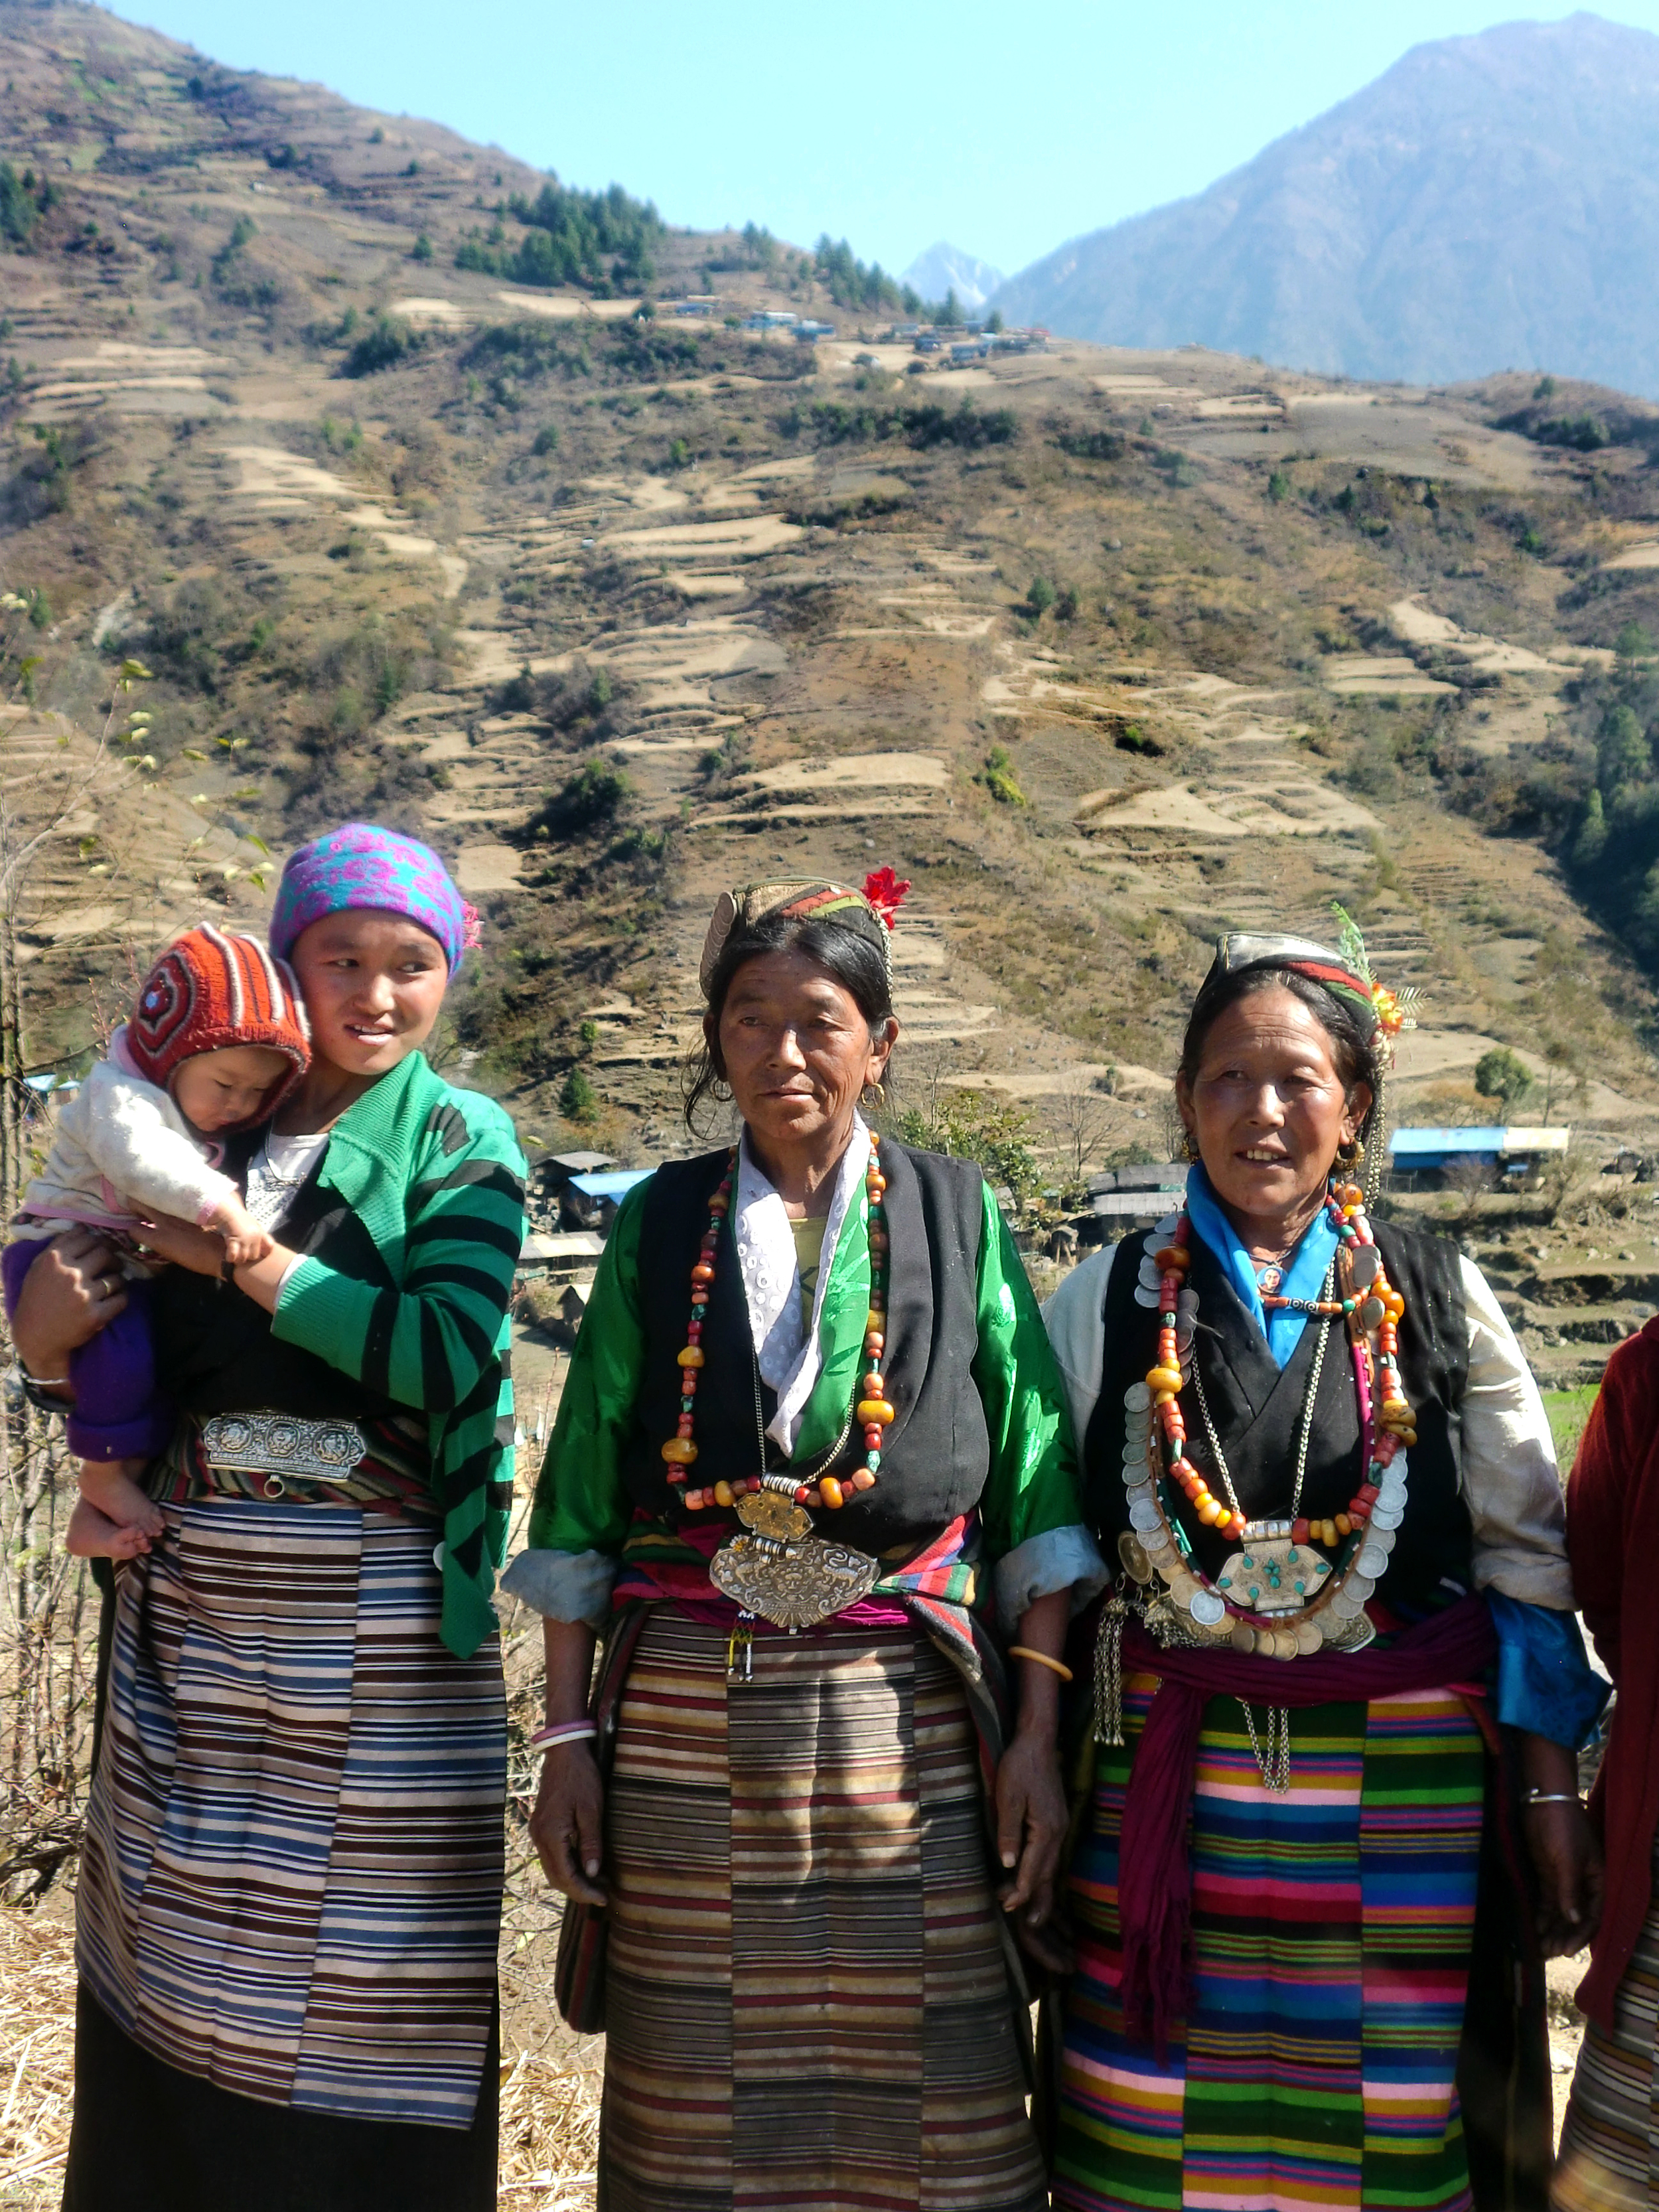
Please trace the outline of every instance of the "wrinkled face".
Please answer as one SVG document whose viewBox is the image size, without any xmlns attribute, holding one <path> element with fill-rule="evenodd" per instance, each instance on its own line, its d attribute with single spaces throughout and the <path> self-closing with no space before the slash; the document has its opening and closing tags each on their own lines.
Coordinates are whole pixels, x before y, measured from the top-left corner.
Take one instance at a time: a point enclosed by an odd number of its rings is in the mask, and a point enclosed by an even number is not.
<svg viewBox="0 0 1659 2212">
<path fill-rule="evenodd" d="M 171 1092 L 182 1114 L 195 1129 L 204 1134 L 252 1123 L 261 1118 L 265 1100 L 293 1066 L 287 1055 L 264 1047 L 240 1046 L 216 1049 L 192 1056 L 179 1065 L 172 1079 Z"/>
<path fill-rule="evenodd" d="M 1317 1200 L 1341 1144 L 1352 1140 L 1371 1103 L 1371 1089 L 1362 1082 L 1346 1097 L 1331 1037 L 1311 1011 L 1291 992 L 1276 987 L 1246 994 L 1218 1018 L 1208 1031 L 1194 1080 L 1177 1078 L 1177 1100 L 1184 1123 L 1218 1198 L 1235 1214 L 1267 1218 L 1289 1217 Z"/>
<path fill-rule="evenodd" d="M 896 1037 L 898 1025 L 889 1019 L 872 1042 L 870 1024 L 851 994 L 823 966 L 802 951 L 762 954 L 743 964 L 732 981 L 712 1043 L 744 1120 L 763 1144 L 809 1141 L 824 1132 L 850 1124 L 851 1114 L 865 1085 L 879 1080 Z"/>
<path fill-rule="evenodd" d="M 350 909 L 320 919 L 308 927 L 295 942 L 290 957 L 310 1018 L 313 1055 L 352 1075 L 382 1076 L 426 1041 L 437 1018 L 448 980 L 446 956 L 437 939 L 406 917 L 376 909 Z"/>
</svg>

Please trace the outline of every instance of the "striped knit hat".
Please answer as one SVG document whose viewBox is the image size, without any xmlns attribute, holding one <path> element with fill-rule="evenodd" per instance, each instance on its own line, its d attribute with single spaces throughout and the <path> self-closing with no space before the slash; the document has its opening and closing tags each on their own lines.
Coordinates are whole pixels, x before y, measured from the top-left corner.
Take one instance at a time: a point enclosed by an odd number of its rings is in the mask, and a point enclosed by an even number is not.
<svg viewBox="0 0 1659 2212">
<path fill-rule="evenodd" d="M 251 936 L 225 934 L 205 924 L 180 935 L 162 954 L 146 977 L 125 1031 L 125 1044 L 141 1075 L 166 1090 L 181 1062 L 207 1052 L 234 1047 L 260 1047 L 286 1054 L 292 1066 L 263 1101 L 258 1118 L 263 1119 L 304 1075 L 310 1060 L 309 1026 L 291 969 Z"/>
</svg>

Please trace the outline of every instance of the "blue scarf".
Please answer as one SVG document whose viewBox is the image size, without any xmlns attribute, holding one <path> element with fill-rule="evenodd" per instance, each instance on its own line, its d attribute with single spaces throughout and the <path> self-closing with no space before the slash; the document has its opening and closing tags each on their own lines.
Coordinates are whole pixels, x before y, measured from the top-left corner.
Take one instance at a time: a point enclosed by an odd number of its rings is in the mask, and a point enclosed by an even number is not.
<svg viewBox="0 0 1659 2212">
<path fill-rule="evenodd" d="M 1277 1366 L 1282 1370 L 1293 1354 L 1309 1316 L 1286 1309 L 1275 1309 L 1269 1317 L 1261 1302 L 1255 1267 L 1216 1198 L 1201 1164 L 1194 1164 L 1188 1173 L 1184 1207 L 1194 1234 L 1200 1237 L 1221 1263 L 1263 1338 Z M 1340 1240 L 1323 1205 L 1284 1266 L 1279 1296 L 1316 1301 Z"/>
</svg>

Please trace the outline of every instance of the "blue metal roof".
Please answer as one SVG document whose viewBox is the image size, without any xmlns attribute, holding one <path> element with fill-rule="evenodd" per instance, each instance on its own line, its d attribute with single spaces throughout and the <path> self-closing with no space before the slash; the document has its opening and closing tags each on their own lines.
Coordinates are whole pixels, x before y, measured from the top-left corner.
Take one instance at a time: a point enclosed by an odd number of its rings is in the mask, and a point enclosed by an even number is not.
<svg viewBox="0 0 1659 2212">
<path fill-rule="evenodd" d="M 1504 1147 L 1507 1133 L 1502 1125 L 1449 1127 L 1398 1128 L 1391 1133 L 1389 1149 L 1396 1161 L 1432 1153 L 1496 1158 Z"/>
<path fill-rule="evenodd" d="M 647 1170 L 618 1171 L 574 1176 L 571 1178 L 568 1187 L 590 1198 L 619 1200 L 637 1183 L 646 1179 L 654 1170 Z"/>
</svg>

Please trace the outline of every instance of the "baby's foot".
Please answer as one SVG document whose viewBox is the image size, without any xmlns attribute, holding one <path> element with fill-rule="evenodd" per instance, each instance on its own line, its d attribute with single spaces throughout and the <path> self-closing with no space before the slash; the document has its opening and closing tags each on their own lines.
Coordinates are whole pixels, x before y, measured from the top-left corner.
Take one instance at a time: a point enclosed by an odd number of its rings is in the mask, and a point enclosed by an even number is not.
<svg viewBox="0 0 1659 2212">
<path fill-rule="evenodd" d="M 84 1497 L 79 1499 L 72 1510 L 65 1538 L 65 1548 L 71 1556 L 125 1560 L 147 1553 L 151 1549 L 149 1534 L 136 1525 L 123 1525 L 109 1518 Z"/>
<path fill-rule="evenodd" d="M 160 1537 L 166 1525 L 160 1510 L 132 1476 L 145 1465 L 141 1460 L 101 1462 L 82 1462 L 77 1476 L 81 1495 L 103 1517 L 122 1528 L 131 1528 L 148 1538 Z"/>
</svg>

